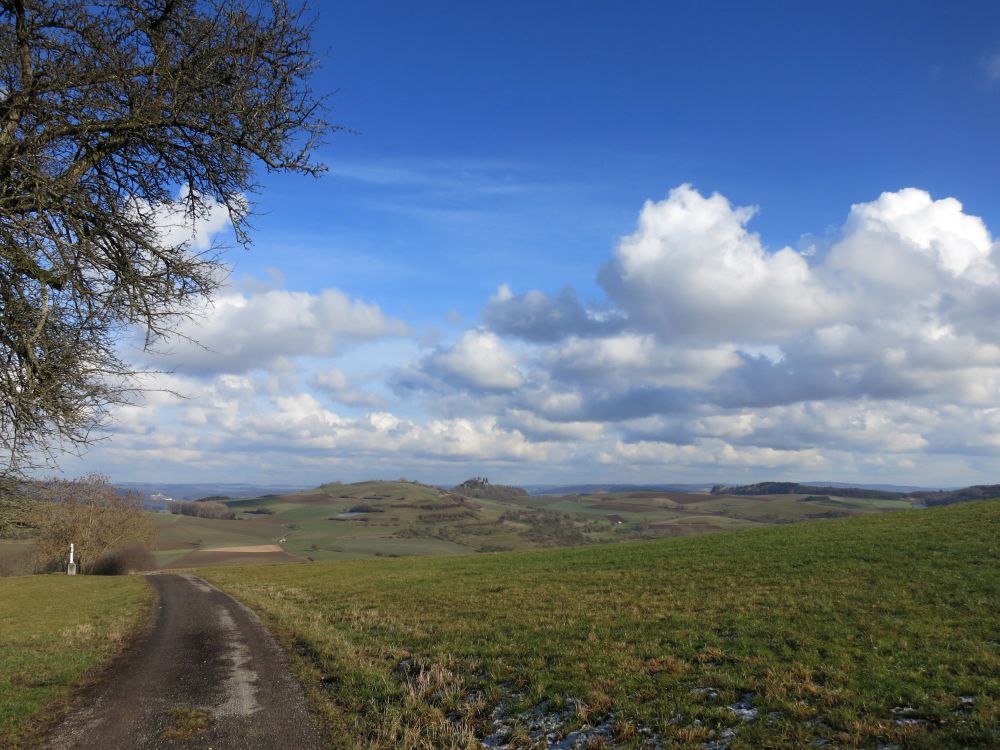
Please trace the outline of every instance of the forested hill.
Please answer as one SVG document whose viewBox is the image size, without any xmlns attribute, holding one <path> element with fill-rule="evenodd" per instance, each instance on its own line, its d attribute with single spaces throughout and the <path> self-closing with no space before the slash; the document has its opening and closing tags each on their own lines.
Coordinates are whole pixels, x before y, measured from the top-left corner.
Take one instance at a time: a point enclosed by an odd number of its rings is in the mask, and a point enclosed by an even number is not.
<svg viewBox="0 0 1000 750">
<path fill-rule="evenodd" d="M 927 506 L 944 505 L 962 502 L 1000 497 L 1000 485 L 978 485 L 950 491 L 924 491 L 912 493 L 908 496 L 916 500 L 922 500 Z"/>
<path fill-rule="evenodd" d="M 711 490 L 712 495 L 744 495 L 748 496 L 792 494 L 817 495 L 879 499 L 903 499 L 908 497 L 907 493 L 893 492 L 863 488 L 823 486 L 806 485 L 792 482 L 763 482 L 755 484 L 736 486 L 715 485 Z"/>
<path fill-rule="evenodd" d="M 1000 484 L 972 486 L 956 490 L 918 491 L 907 493 L 861 488 L 808 485 L 791 482 L 762 482 L 754 484 L 737 486 L 715 485 L 711 490 L 712 495 L 736 495 L 749 496 L 795 494 L 892 500 L 897 499 L 905 499 L 924 503 L 929 506 L 949 504 L 1000 497 Z"/>
</svg>

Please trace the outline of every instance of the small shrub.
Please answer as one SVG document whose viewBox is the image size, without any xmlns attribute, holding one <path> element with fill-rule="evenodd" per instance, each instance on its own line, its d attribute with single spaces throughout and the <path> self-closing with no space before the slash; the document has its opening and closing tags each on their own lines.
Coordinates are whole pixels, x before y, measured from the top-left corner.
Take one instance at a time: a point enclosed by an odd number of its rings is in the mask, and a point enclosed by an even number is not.
<svg viewBox="0 0 1000 750">
<path fill-rule="evenodd" d="M 143 545 L 133 544 L 107 553 L 97 560 L 90 573 L 96 575 L 124 575 L 134 572 L 150 570 L 156 567 L 151 551 Z"/>
</svg>

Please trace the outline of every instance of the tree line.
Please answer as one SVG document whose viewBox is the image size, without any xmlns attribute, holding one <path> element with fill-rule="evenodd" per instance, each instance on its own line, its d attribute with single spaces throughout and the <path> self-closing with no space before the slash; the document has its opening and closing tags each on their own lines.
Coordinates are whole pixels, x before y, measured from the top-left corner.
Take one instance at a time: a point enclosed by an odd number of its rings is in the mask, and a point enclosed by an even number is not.
<svg viewBox="0 0 1000 750">
<path fill-rule="evenodd" d="M 223 503 L 214 501 L 171 501 L 167 504 L 170 514 L 183 515 L 202 518 L 211 518 L 231 520 L 236 517 L 235 513 Z"/>
</svg>

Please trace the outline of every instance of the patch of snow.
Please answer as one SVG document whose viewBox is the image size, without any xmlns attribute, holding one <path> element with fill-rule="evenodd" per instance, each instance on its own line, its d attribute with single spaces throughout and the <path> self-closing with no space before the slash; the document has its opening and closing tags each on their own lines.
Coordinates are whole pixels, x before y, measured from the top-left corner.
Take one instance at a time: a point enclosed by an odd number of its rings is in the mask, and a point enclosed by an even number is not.
<svg viewBox="0 0 1000 750">
<path fill-rule="evenodd" d="M 755 696 L 754 693 L 745 693 L 741 696 L 741 700 L 729 706 L 728 709 L 734 713 L 741 721 L 748 722 L 757 719 L 759 715 L 759 709 L 753 708 L 752 704 Z"/>
</svg>

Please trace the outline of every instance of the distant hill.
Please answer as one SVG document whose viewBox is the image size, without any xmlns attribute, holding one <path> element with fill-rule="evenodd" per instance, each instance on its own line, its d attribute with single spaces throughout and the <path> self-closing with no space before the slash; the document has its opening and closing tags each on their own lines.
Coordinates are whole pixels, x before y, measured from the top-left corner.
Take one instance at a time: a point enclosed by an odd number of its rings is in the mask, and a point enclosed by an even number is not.
<svg viewBox="0 0 1000 750">
<path fill-rule="evenodd" d="M 611 483 L 575 484 L 567 485 L 545 484 L 530 484 L 522 486 L 533 496 L 549 495 L 554 496 L 643 491 L 668 491 L 698 493 L 709 491 L 719 483 L 704 482 L 702 483 L 659 483 L 637 484 Z M 831 481 L 803 481 L 795 484 L 812 488 L 837 489 L 838 491 L 844 488 L 875 490 L 899 493 L 936 492 L 940 488 L 911 485 L 900 485 L 880 483 L 847 483 Z M 735 484 L 723 486 L 744 486 Z"/>
<path fill-rule="evenodd" d="M 781 482 L 715 488 L 715 492 L 685 490 L 691 485 L 597 485 L 595 491 L 558 494 L 550 486 L 546 495 L 531 495 L 523 488 L 491 483 L 478 476 L 449 489 L 406 480 L 347 483 L 331 482 L 305 491 L 267 492 L 251 498 L 232 497 L 248 485 L 180 485 L 197 499 L 213 494 L 235 514 L 234 520 L 153 514 L 159 529 L 155 550 L 156 563 L 173 567 L 192 565 L 279 562 L 374 557 L 462 554 L 535 549 L 682 536 L 800 522 L 820 522 L 838 517 L 898 511 L 1000 496 L 1000 485 L 971 487 L 960 490 L 906 494 L 869 489 Z"/>
<path fill-rule="evenodd" d="M 911 493 L 910 497 L 923 501 L 927 506 L 945 505 L 976 500 L 989 499 L 1000 497 L 1000 485 L 977 485 L 955 490 L 926 491 Z"/>
<path fill-rule="evenodd" d="M 223 501 L 237 518 L 230 520 L 156 515 L 160 531 L 155 551 L 157 563 L 174 567 L 201 564 L 209 553 L 221 565 L 243 560 L 256 562 L 454 554 L 532 549 L 683 536 L 911 509 L 929 504 L 926 498 L 855 497 L 842 488 L 767 482 L 752 488 L 763 495 L 709 494 L 700 484 L 695 492 L 638 485 L 616 492 L 622 485 L 598 485 L 597 491 L 567 494 L 529 495 L 526 489 L 492 483 L 479 476 L 450 489 L 405 480 L 346 483 L 330 482 L 303 492 L 269 493 L 253 498 L 231 499 Z M 929 503 L 948 503 L 950 495 L 933 495 Z"/>
<path fill-rule="evenodd" d="M 713 485 L 709 483 L 682 484 L 617 484 L 609 483 L 607 484 L 546 485 L 525 485 L 525 488 L 531 496 L 550 496 L 583 495 L 602 493 L 617 493 L 643 491 L 667 491 L 696 493 L 709 491 Z"/>
<path fill-rule="evenodd" d="M 768 495 L 795 495 L 834 496 L 842 498 L 857 498 L 887 500 L 905 500 L 930 506 L 951 504 L 1000 497 L 1000 485 L 980 485 L 951 490 L 921 490 L 910 492 L 893 492 L 862 487 L 839 485 L 829 485 L 825 486 L 787 482 L 762 482 L 754 484 L 737 486 L 716 485 L 710 490 L 713 495 L 759 496 Z"/>
<path fill-rule="evenodd" d="M 486 477 L 478 477 L 467 480 L 449 491 L 466 497 L 502 501 L 529 496 L 529 492 L 521 488 L 512 486 L 491 484 Z"/>
<path fill-rule="evenodd" d="M 116 482 L 115 486 L 122 490 L 138 491 L 144 498 L 147 509 L 163 509 L 169 500 L 180 500 L 191 501 L 206 497 L 219 498 L 242 498 L 257 497 L 267 494 L 275 494 L 299 491 L 311 487 L 311 485 L 252 484 L 246 483 L 157 483 L 135 482 Z"/>
<path fill-rule="evenodd" d="M 892 492 L 908 493 L 937 491 L 943 489 L 953 490 L 958 488 L 952 487 L 906 485 L 902 485 L 887 483 L 849 483 L 821 480 L 800 481 L 800 484 L 815 487 L 854 488 L 880 490 Z"/>
<path fill-rule="evenodd" d="M 863 488 L 806 485 L 792 482 L 763 482 L 754 484 L 735 486 L 716 485 L 711 488 L 711 495 L 728 495 L 751 496 L 793 494 L 816 495 L 830 495 L 844 497 L 895 500 L 907 498 L 906 493 L 892 492 Z"/>
</svg>

